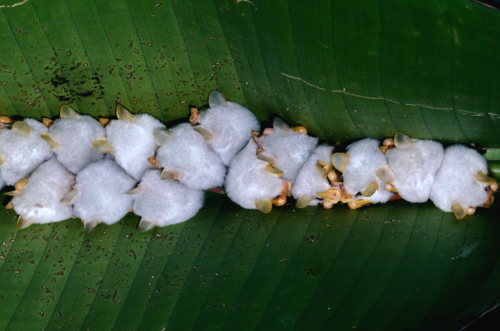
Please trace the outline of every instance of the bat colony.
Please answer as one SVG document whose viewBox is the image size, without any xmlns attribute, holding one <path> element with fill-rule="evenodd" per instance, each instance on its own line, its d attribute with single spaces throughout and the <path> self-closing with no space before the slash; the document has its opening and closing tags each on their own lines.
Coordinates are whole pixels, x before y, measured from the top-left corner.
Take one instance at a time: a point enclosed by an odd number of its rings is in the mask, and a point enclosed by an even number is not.
<svg viewBox="0 0 500 331">
<path fill-rule="evenodd" d="M 43 224 L 77 217 L 83 220 L 85 235 L 100 223 L 114 224 L 131 211 L 142 217 L 138 228 L 141 233 L 153 228 L 183 222 L 193 217 L 203 205 L 205 190 L 225 192 L 231 200 L 246 209 L 256 209 L 269 214 L 273 205 L 282 206 L 292 195 L 298 208 L 321 205 L 328 209 L 341 202 L 355 209 L 367 204 L 381 203 L 402 198 L 410 202 L 419 203 L 431 199 L 437 207 L 446 212 L 453 212 L 458 219 L 474 213 L 477 207 L 490 207 L 499 184 L 489 175 L 485 159 L 474 150 L 462 145 L 444 147 L 436 141 L 412 139 L 401 133 L 382 142 L 368 138 L 357 141 L 348 146 L 344 153 L 334 153 L 334 147 L 327 144 L 318 145 L 318 139 L 307 135 L 306 127 L 290 127 L 279 118 L 274 119 L 273 128 L 266 128 L 260 135 L 260 124 L 252 112 L 239 104 L 226 100 L 220 92 L 214 91 L 209 95 L 209 108 L 205 110 L 192 109 L 190 121 L 168 129 L 158 120 L 147 114 L 134 115 L 121 106 L 117 106 L 117 120 L 102 119 L 98 121 L 86 115 L 80 115 L 67 105 L 62 106 L 58 120 L 43 119 L 42 123 L 29 118 L 16 122 L 5 116 L 0 117 L 0 186 L 13 185 L 15 190 L 5 194 L 14 196 L 5 208 L 13 208 L 19 215 L 16 228 L 23 229 L 34 223 Z"/>
</svg>

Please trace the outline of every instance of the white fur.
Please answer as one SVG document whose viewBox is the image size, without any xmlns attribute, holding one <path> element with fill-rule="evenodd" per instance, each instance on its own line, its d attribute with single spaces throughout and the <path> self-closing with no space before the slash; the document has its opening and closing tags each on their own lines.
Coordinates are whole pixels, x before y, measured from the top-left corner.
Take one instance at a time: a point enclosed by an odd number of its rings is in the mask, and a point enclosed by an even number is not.
<svg viewBox="0 0 500 331">
<path fill-rule="evenodd" d="M 125 194 L 135 186 L 136 181 L 130 176 L 114 162 L 110 160 L 103 159 L 90 164 L 80 171 L 76 177 L 76 183 L 74 187 L 78 193 L 73 200 L 74 215 L 85 221 L 98 221 L 108 224 L 112 224 L 117 222 L 126 215 L 132 206 L 133 200 L 132 196 Z"/>
<path fill-rule="evenodd" d="M 486 202 L 488 194 L 484 185 L 477 181 L 474 177 L 479 170 L 486 174 L 488 173 L 486 162 L 482 156 L 474 150 L 461 145 L 453 145 L 446 149 L 441 167 L 438 171 L 430 194 L 431 199 L 437 207 L 446 212 L 450 212 L 452 204 L 456 202 L 466 208 L 480 206 Z"/>
<path fill-rule="evenodd" d="M 302 133 L 293 131 L 291 128 L 285 129 L 274 127 L 274 132 L 269 135 L 261 137 L 260 140 L 265 151 L 273 156 L 275 160 L 274 166 L 284 173 L 282 179 L 290 181 L 294 181 L 300 169 L 318 143 L 318 138 L 314 138 Z"/>
<path fill-rule="evenodd" d="M 24 187 L 20 196 L 15 196 L 12 201 L 14 209 L 17 213 L 25 219 L 33 221 L 34 223 L 43 224 L 53 222 L 57 222 L 68 219 L 72 216 L 72 207 L 60 203 L 60 200 L 71 190 L 74 183 L 74 175 L 59 163 L 54 156 L 52 159 L 44 163 L 35 170 Z"/>
<path fill-rule="evenodd" d="M 124 120 L 112 120 L 106 127 L 107 140 L 111 144 L 116 163 L 122 167 L 125 171 L 139 181 L 146 170 L 153 168 L 152 164 L 147 159 L 154 155 L 157 147 L 156 143 L 153 136 L 153 131 L 158 128 L 165 128 L 165 125 L 150 115 L 146 114 L 138 114 L 134 123 L 130 123 Z"/>
<path fill-rule="evenodd" d="M 302 197 L 313 198 L 309 204 L 310 205 L 317 205 L 321 198 L 316 194 L 330 190 L 331 186 L 327 178 L 323 178 L 323 175 L 318 171 L 316 166 L 318 161 L 322 161 L 330 165 L 331 161 L 331 155 L 334 148 L 328 145 L 319 145 L 301 168 L 292 187 L 291 192 L 292 196 L 296 199 Z"/>
<path fill-rule="evenodd" d="M 2 173 L 3 178 L 7 185 L 13 185 L 18 181 L 29 176 L 39 165 L 54 156 L 48 145 L 40 136 L 40 135 L 49 131 L 42 123 L 28 117 L 23 121 L 30 126 L 32 132 L 28 135 L 24 135 L 15 130 L 4 129 L 0 130 L 0 152 L 6 160 L 4 164 L 0 165 L 0 169 Z"/>
<path fill-rule="evenodd" d="M 169 137 L 158 149 L 156 158 L 162 168 L 179 173 L 179 181 L 183 184 L 193 189 L 205 190 L 210 188 L 222 186 L 224 182 L 224 177 L 226 172 L 226 168 L 219 157 L 207 144 L 202 136 L 193 130 L 192 126 L 188 123 L 183 123 L 172 128 L 168 131 L 174 136 Z"/>
<path fill-rule="evenodd" d="M 77 118 L 61 118 L 53 122 L 49 130 L 53 138 L 61 144 L 54 151 L 59 162 L 72 172 L 76 174 L 88 164 L 98 160 L 103 157 L 103 153 L 92 147 L 92 142 L 96 139 L 105 136 L 105 130 L 99 122 L 91 117 L 86 115 L 77 115 Z"/>
<path fill-rule="evenodd" d="M 282 180 L 275 175 L 270 174 L 263 169 L 268 163 L 264 161 L 257 159 L 256 153 L 258 148 L 256 143 L 251 139 L 247 144 L 245 148 L 238 153 L 231 163 L 226 178 L 225 187 L 228 197 L 234 202 L 246 209 L 256 209 L 255 200 L 267 200 L 276 198 L 281 193 L 282 187 Z"/>
<path fill-rule="evenodd" d="M 389 149 L 386 153 L 386 157 L 390 168 L 396 177 L 392 184 L 397 190 L 399 195 L 404 199 L 408 201 L 418 203 L 428 201 L 431 188 L 433 184 L 435 175 L 442 162 L 444 154 L 443 148 L 441 144 L 434 141 L 413 139 L 413 147 L 406 149 L 397 148 Z"/>
<path fill-rule="evenodd" d="M 199 115 L 199 124 L 210 131 L 214 133 L 213 137 L 208 143 L 211 148 L 219 155 L 224 165 L 229 165 L 234 156 L 243 148 L 251 137 L 253 131 L 260 131 L 260 125 L 254 114 L 246 108 L 235 102 L 227 101 L 225 104 L 213 106 L 205 111 L 201 111 Z"/>
<path fill-rule="evenodd" d="M 165 226 L 178 223 L 183 222 L 195 216 L 203 204 L 204 198 L 204 192 L 201 190 L 195 190 L 187 187 L 178 182 L 167 179 L 162 181 L 160 178 L 160 172 L 157 170 L 149 170 L 144 175 L 140 183 L 140 187 L 144 189 L 144 192 L 135 196 L 133 205 L 134 213 L 146 220 L 152 222 L 156 222 L 156 226 Z"/>
<path fill-rule="evenodd" d="M 379 141 L 374 139 L 366 138 L 350 144 L 347 148 L 347 153 L 350 157 L 349 161 L 344 170 L 343 177 L 344 187 L 347 192 L 354 196 L 358 195 L 357 199 L 369 200 L 373 203 L 384 203 L 388 201 L 393 194 L 384 189 L 385 183 L 380 180 L 376 175 L 378 169 L 387 163 L 386 157 L 379 149 Z M 379 189 L 370 197 L 366 197 L 357 194 L 366 188 L 373 181 L 377 182 Z"/>
</svg>

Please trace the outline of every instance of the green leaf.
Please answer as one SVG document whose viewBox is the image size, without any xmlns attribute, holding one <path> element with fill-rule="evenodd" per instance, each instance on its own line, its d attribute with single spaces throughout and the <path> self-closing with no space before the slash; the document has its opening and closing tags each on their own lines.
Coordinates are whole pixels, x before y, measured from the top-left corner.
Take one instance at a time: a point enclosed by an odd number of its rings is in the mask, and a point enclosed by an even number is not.
<svg viewBox="0 0 500 331">
<path fill-rule="evenodd" d="M 291 125 L 305 125 L 311 133 L 325 140 L 345 142 L 364 137 L 383 138 L 402 132 L 414 138 L 439 140 L 444 143 L 472 143 L 488 149 L 500 147 L 498 67 L 500 12 L 467 0 L 409 1 L 404 0 L 287 2 L 283 0 L 267 1 L 145 1 L 64 1 L 8 0 L 0 5 L 0 115 L 29 117 L 56 116 L 62 103 L 69 103 L 77 112 L 98 116 L 113 116 L 117 102 L 134 112 L 147 112 L 166 122 L 188 120 L 190 105 L 203 106 L 213 88 L 221 90 L 229 100 L 245 104 L 265 123 L 278 115 Z M 15 212 L 2 209 L 0 228 L 0 329 L 79 329 L 152 330 L 201 329 L 206 330 L 319 329 L 352 330 L 459 329 L 500 301 L 500 252 L 497 239 L 500 234 L 497 205 L 457 221 L 451 213 L 443 213 L 430 203 L 412 204 L 401 201 L 354 210 L 338 205 L 331 210 L 309 207 L 299 211 L 290 204 L 267 215 L 239 208 L 225 197 L 208 193 L 205 206 L 191 221 L 141 234 L 137 233 L 138 218 L 131 214 L 114 226 L 100 225 L 86 237 L 79 219 L 15 230 Z"/>
</svg>

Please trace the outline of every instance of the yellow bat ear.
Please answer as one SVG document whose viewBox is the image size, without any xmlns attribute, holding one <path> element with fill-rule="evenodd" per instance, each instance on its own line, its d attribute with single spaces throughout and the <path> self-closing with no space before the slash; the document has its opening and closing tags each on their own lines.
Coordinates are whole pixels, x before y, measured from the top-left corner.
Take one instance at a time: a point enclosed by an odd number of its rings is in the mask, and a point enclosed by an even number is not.
<svg viewBox="0 0 500 331">
<path fill-rule="evenodd" d="M 283 176 L 283 172 L 278 170 L 272 166 L 272 165 L 268 163 L 264 168 L 265 171 L 270 174 L 275 175 L 278 177 L 282 177 Z"/>
<path fill-rule="evenodd" d="M 16 224 L 16 228 L 19 229 L 24 229 L 35 223 L 32 220 L 26 219 L 21 216 L 19 216 L 19 217 Z"/>
<path fill-rule="evenodd" d="M 296 205 L 294 205 L 298 208 L 304 208 L 308 206 L 309 204 L 313 199 L 313 197 L 309 197 L 301 196 L 297 198 Z"/>
<path fill-rule="evenodd" d="M 156 226 L 156 223 L 154 222 L 142 219 L 141 220 L 138 227 L 138 232 L 141 233 L 146 232 L 152 229 Z"/>
<path fill-rule="evenodd" d="M 62 105 L 60 109 L 60 117 L 63 118 L 76 118 L 78 117 L 78 113 L 72 109 L 69 105 Z"/>
<path fill-rule="evenodd" d="M 369 200 L 357 200 L 353 201 L 349 201 L 348 203 L 348 207 L 351 209 L 355 209 L 359 208 L 364 205 L 371 203 Z"/>
<path fill-rule="evenodd" d="M 395 176 L 391 170 L 390 169 L 388 165 L 384 165 L 377 170 L 376 174 L 379 179 L 385 183 L 391 183 L 395 180 Z"/>
<path fill-rule="evenodd" d="M 177 172 L 172 171 L 168 171 L 164 169 L 161 173 L 160 178 L 162 180 L 170 179 L 171 180 L 178 180 L 180 176 L 181 175 Z"/>
<path fill-rule="evenodd" d="M 128 122 L 130 123 L 134 123 L 136 119 L 135 115 L 134 115 L 125 108 L 122 106 L 118 104 L 116 110 L 117 117 L 119 120 L 123 120 Z"/>
<path fill-rule="evenodd" d="M 264 213 L 270 213 L 272 209 L 272 201 L 270 200 L 256 200 L 255 203 L 256 208 L 260 211 Z"/>
<path fill-rule="evenodd" d="M 29 179 L 29 177 L 25 177 L 27 178 L 22 179 L 15 183 L 14 188 L 16 189 L 13 191 L 4 193 L 5 195 L 12 196 L 17 196 L 21 195 L 23 188 L 27 183 Z"/>
<path fill-rule="evenodd" d="M 322 177 L 324 179 L 326 179 L 327 175 L 328 168 L 328 164 L 325 162 L 321 161 L 317 161 L 316 165 L 316 169 Z"/>
<path fill-rule="evenodd" d="M 73 204 L 73 200 L 78 194 L 78 193 L 77 189 L 73 188 L 72 190 L 65 195 L 64 196 L 60 201 L 61 204 L 67 205 L 71 205 Z"/>
<path fill-rule="evenodd" d="M 96 221 L 85 221 L 84 224 L 84 234 L 86 235 L 91 231 L 99 224 L 102 222 Z"/>
<path fill-rule="evenodd" d="M 348 154 L 344 153 L 334 153 L 331 158 L 333 165 L 337 170 L 343 173 L 345 169 L 345 168 L 350 161 L 350 157 Z"/>
<path fill-rule="evenodd" d="M 31 132 L 31 128 L 28 124 L 23 121 L 17 121 L 13 124 L 12 129 L 13 130 L 15 130 L 24 135 L 29 135 Z"/>
<path fill-rule="evenodd" d="M 97 139 L 92 142 L 92 146 L 100 151 L 104 153 L 113 153 L 113 149 L 111 145 L 106 139 L 107 138 L 102 137 Z"/>
<path fill-rule="evenodd" d="M 396 147 L 397 148 L 404 149 L 411 148 L 413 145 L 413 143 L 411 139 L 406 135 L 401 133 L 396 133 L 395 137 L 394 138 L 394 143 Z"/>
<path fill-rule="evenodd" d="M 204 137 L 205 141 L 208 142 L 212 140 L 213 138 L 213 132 L 199 125 L 197 126 L 196 126 L 192 129 Z"/>
<path fill-rule="evenodd" d="M 51 151 L 53 151 L 59 147 L 60 147 L 60 143 L 52 137 L 50 133 L 45 133 L 40 135 L 40 136 L 50 147 Z"/>
<path fill-rule="evenodd" d="M 209 96 L 209 106 L 212 107 L 221 105 L 225 105 L 227 103 L 226 99 L 223 94 L 218 91 L 212 91 Z"/>
<path fill-rule="evenodd" d="M 259 153 L 258 152 L 257 157 L 258 159 L 263 161 L 267 162 L 272 165 L 276 162 L 274 158 L 266 153 L 267 152 L 263 151 Z"/>
<path fill-rule="evenodd" d="M 485 185 L 485 186 L 489 186 L 495 183 L 496 182 L 495 179 L 492 178 L 485 174 L 481 171 L 478 171 L 475 175 L 475 179 L 479 182 Z"/>
<path fill-rule="evenodd" d="M 146 190 L 145 188 L 139 185 L 134 188 L 126 192 L 125 194 L 133 196 L 136 195 L 144 193 Z"/>
<path fill-rule="evenodd" d="M 160 128 L 153 130 L 153 136 L 157 145 L 159 146 L 166 142 L 172 135 L 171 133 L 164 129 L 158 129 Z"/>
<path fill-rule="evenodd" d="M 273 126 L 275 129 L 288 130 L 289 128 L 289 126 L 281 119 L 282 118 L 276 117 L 273 122 Z"/>
<path fill-rule="evenodd" d="M 376 192 L 379 188 L 378 183 L 375 181 L 370 182 L 367 186 L 361 193 L 364 197 L 370 197 L 376 193 Z"/>
<path fill-rule="evenodd" d="M 466 215 L 466 210 L 463 206 L 456 202 L 452 204 L 451 209 L 451 210 L 454 214 L 458 220 L 459 220 L 463 219 Z"/>
</svg>

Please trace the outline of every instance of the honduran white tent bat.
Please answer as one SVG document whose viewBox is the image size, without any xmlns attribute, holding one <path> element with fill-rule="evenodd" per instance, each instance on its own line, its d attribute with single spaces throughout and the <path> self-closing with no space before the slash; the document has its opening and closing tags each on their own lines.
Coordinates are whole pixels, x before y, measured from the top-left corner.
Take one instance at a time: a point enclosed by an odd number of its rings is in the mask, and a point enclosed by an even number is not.
<svg viewBox="0 0 500 331">
<path fill-rule="evenodd" d="M 252 131 L 260 131 L 260 125 L 256 117 L 251 111 L 237 103 L 226 100 L 223 94 L 217 91 L 212 91 L 209 96 L 209 109 L 202 111 L 192 108 L 190 121 L 194 124 L 199 124 L 194 129 L 204 136 L 209 145 L 219 156 L 224 164 L 228 165 L 236 154 L 239 151 L 244 147 L 252 136 Z"/>
<path fill-rule="evenodd" d="M 336 169 L 343 173 L 343 189 L 349 196 L 349 200 L 348 204 L 350 208 L 355 209 L 369 203 L 384 203 L 388 201 L 393 194 L 384 189 L 385 184 L 377 176 L 377 170 L 381 167 L 387 164 L 386 156 L 379 150 L 379 141 L 374 139 L 366 138 L 350 144 L 346 149 L 346 153 L 337 153 L 333 155 L 332 161 Z"/>
<path fill-rule="evenodd" d="M 104 154 L 92 146 L 92 142 L 96 139 L 105 136 L 105 130 L 99 122 L 91 117 L 86 115 L 80 115 L 67 105 L 63 105 L 60 109 L 60 118 L 51 123 L 49 129 L 49 133 L 42 134 L 41 136 L 51 147 L 60 163 L 73 173 L 76 174 L 88 164 L 102 158 Z"/>
<path fill-rule="evenodd" d="M 331 158 L 333 147 L 325 144 L 317 147 L 304 164 L 300 170 L 293 184 L 291 191 L 292 196 L 297 200 L 296 207 L 303 208 L 309 205 L 315 206 L 320 203 L 326 208 L 330 208 L 339 201 L 340 196 L 340 192 L 337 187 L 333 187 L 329 181 L 328 176 L 333 171 L 332 167 Z"/>
<path fill-rule="evenodd" d="M 167 131 L 159 130 L 155 131 L 155 139 L 160 146 L 157 152 L 156 159 L 159 165 L 163 170 L 161 174 L 162 179 L 170 178 L 176 180 L 193 189 L 205 190 L 223 185 L 226 169 L 218 155 L 208 146 L 203 137 L 194 130 L 191 124 L 187 123 L 183 123 L 176 126 Z"/>
<path fill-rule="evenodd" d="M 65 195 L 61 202 L 67 204 L 73 204 L 74 215 L 82 220 L 84 227 L 85 235 L 101 222 L 110 225 L 116 223 L 128 213 L 130 208 L 132 208 L 133 198 L 126 193 L 132 189 L 137 182 L 114 162 L 108 159 L 103 159 L 89 164 L 76 175 L 76 182 L 72 191 Z"/>
<path fill-rule="evenodd" d="M 40 136 L 48 131 L 47 127 L 35 119 L 27 118 L 22 121 L 15 121 L 11 129 L 3 128 L 0 132 L 0 168 L 3 178 L 7 185 L 13 185 L 20 180 L 29 176 L 39 165 L 53 156 L 49 146 L 44 142 Z"/>
<path fill-rule="evenodd" d="M 318 142 L 318 138 L 308 136 L 306 128 L 302 126 L 291 128 L 279 118 L 275 118 L 273 125 L 273 129 L 265 129 L 263 135 L 260 139 L 262 146 L 260 146 L 267 155 L 272 155 L 273 161 L 273 166 L 277 169 L 283 172 L 283 179 L 293 182 L 301 167 L 315 148 Z"/>
<path fill-rule="evenodd" d="M 178 182 L 169 179 L 160 180 L 160 170 L 148 170 L 144 175 L 139 185 L 128 193 L 134 196 L 133 210 L 135 214 L 142 217 L 138 228 L 139 232 L 144 232 L 149 230 L 156 226 L 160 227 L 183 222 L 193 217 L 203 205 L 204 197 L 204 192 L 201 190 L 196 190 L 189 188 Z"/>
<path fill-rule="evenodd" d="M 22 229 L 34 224 L 42 224 L 66 220 L 72 216 L 72 207 L 65 205 L 60 202 L 63 197 L 69 192 L 74 184 L 74 175 L 63 166 L 54 157 L 39 166 L 31 175 L 31 176 L 20 181 L 15 186 L 16 190 L 10 194 L 14 196 L 12 203 L 14 210 L 20 215 L 16 225 L 18 229 Z"/>
<path fill-rule="evenodd" d="M 442 164 L 436 175 L 434 183 L 431 190 L 430 197 L 437 207 L 446 212 L 452 211 L 458 219 L 462 219 L 468 214 L 473 214 L 478 206 L 490 207 L 493 199 L 492 195 L 498 188 L 498 183 L 492 178 L 488 176 L 488 171 L 486 162 L 482 156 L 474 150 L 462 145 L 454 145 L 446 148 Z"/>
<path fill-rule="evenodd" d="M 410 202 L 424 202 L 428 200 L 431 188 L 434 181 L 434 177 L 442 162 L 444 153 L 442 145 L 436 141 L 412 139 L 401 133 L 396 133 L 394 140 L 395 148 L 388 149 L 385 153 L 388 163 L 388 165 L 381 167 L 377 172 L 378 177 L 383 181 L 389 184 L 387 188 L 397 192 L 402 198 Z"/>
<path fill-rule="evenodd" d="M 147 114 L 143 114 L 133 115 L 119 104 L 116 111 L 118 119 L 110 121 L 106 128 L 106 133 L 107 137 L 102 137 L 94 140 L 93 146 L 105 153 L 112 153 L 117 164 L 119 165 L 136 180 L 140 180 L 146 170 L 154 167 L 147 159 L 154 156 L 157 146 L 153 134 L 156 129 L 165 129 L 165 125 L 152 116 Z"/>
<path fill-rule="evenodd" d="M 244 148 L 236 156 L 231 162 L 225 184 L 225 188 L 228 196 L 231 200 L 246 209 L 257 209 L 265 213 L 269 213 L 272 209 L 272 204 L 279 205 L 283 205 L 286 201 L 286 196 L 289 195 L 290 183 L 279 178 L 284 174 L 277 170 L 268 162 L 257 158 L 257 152 L 258 146 L 254 140 L 250 140 Z"/>
</svg>

